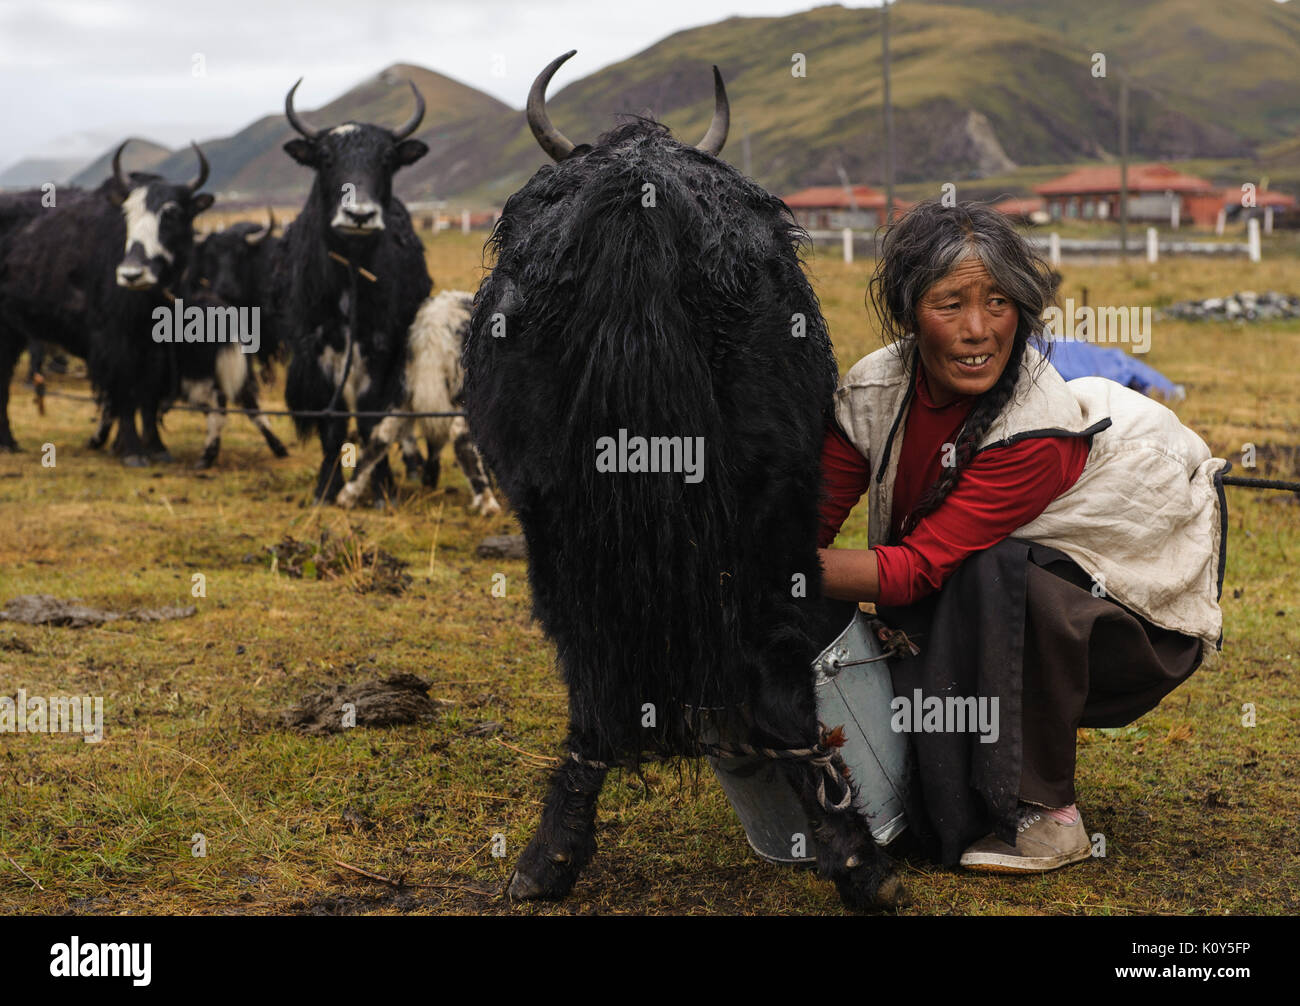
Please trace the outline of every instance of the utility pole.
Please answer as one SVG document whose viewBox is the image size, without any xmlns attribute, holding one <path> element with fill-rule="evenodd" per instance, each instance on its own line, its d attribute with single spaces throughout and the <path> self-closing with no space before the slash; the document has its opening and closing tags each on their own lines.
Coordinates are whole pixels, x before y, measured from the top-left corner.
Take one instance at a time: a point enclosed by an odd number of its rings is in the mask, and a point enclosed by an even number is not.
<svg viewBox="0 0 1300 1006">
<path fill-rule="evenodd" d="M 1120 249 L 1121 261 L 1127 262 L 1128 198 L 1128 83 L 1126 74 L 1121 72 L 1120 79 L 1119 119 L 1120 137 L 1120 204 L 1119 208 L 1120 224 Z"/>
<path fill-rule="evenodd" d="M 890 82 L 889 11 L 889 0 L 884 0 L 882 7 L 882 54 L 883 76 L 883 96 L 885 131 L 885 176 L 886 196 L 885 219 L 887 223 L 893 223 L 894 203 L 894 168 L 893 125 Z"/>
</svg>

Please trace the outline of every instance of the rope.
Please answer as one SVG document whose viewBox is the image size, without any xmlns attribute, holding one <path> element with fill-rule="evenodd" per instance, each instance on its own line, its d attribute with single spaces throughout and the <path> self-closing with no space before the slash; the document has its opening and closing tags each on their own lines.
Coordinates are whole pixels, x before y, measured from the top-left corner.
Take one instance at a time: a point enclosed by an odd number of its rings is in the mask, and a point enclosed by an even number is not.
<svg viewBox="0 0 1300 1006">
<path fill-rule="evenodd" d="M 839 811 L 848 808 L 852 801 L 852 788 L 845 783 L 843 795 L 835 804 L 827 804 L 826 783 L 828 777 L 838 784 L 847 779 L 849 772 L 838 752 L 838 747 L 843 741 L 841 727 L 828 732 L 823 725 L 819 742 L 811 747 L 777 749 L 740 743 L 732 745 L 699 742 L 692 756 L 707 755 L 720 758 L 759 757 L 775 760 L 804 761 L 821 770 L 817 790 L 818 803 L 826 811 Z M 637 757 L 608 762 L 587 759 L 570 750 L 570 759 L 581 766 L 607 771 L 614 767 L 634 769 L 643 761 L 657 762 L 666 760 L 669 756 L 656 752 L 642 752 Z"/>
<path fill-rule="evenodd" d="M 300 416 L 312 418 L 340 418 L 344 417 L 373 418 L 384 418 L 390 416 L 405 418 L 458 418 L 465 417 L 466 413 L 462 411 L 418 412 L 393 411 L 389 412 L 377 411 L 280 410 L 226 408 L 225 413 L 232 414 L 275 416 Z M 41 395 L 94 404 L 99 404 L 93 397 L 42 389 Z M 210 410 L 178 402 L 168 408 L 172 410 L 199 412 L 206 412 Z"/>
<path fill-rule="evenodd" d="M 1279 480 L 1262 479 L 1241 477 L 1225 476 L 1220 479 L 1223 484 L 1260 489 L 1269 489 L 1300 492 L 1300 482 L 1290 482 Z"/>
<path fill-rule="evenodd" d="M 330 251 L 330 257 L 345 263 L 348 269 L 349 281 L 349 320 L 345 346 L 345 363 L 341 379 L 335 388 L 329 404 L 325 412 L 330 413 L 334 412 L 340 395 L 349 378 L 353 355 L 353 340 L 357 322 L 357 278 L 358 268 L 340 255 Z"/>
</svg>

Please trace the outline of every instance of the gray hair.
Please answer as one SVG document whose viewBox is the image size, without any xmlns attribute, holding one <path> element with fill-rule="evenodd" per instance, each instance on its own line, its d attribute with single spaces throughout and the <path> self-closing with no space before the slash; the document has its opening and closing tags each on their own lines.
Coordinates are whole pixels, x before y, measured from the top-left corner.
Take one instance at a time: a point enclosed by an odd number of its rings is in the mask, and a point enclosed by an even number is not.
<svg viewBox="0 0 1300 1006">
<path fill-rule="evenodd" d="M 1059 277 L 1019 234 L 1007 216 L 986 203 L 967 202 L 945 207 L 938 198 L 919 202 L 885 232 L 882 252 L 868 287 L 867 301 L 874 309 L 887 340 L 897 346 L 916 330 L 916 307 L 926 290 L 964 260 L 978 258 L 999 288 L 1020 310 L 1015 340 L 1021 344 L 1041 328 L 1041 314 L 1054 301 Z"/>
</svg>

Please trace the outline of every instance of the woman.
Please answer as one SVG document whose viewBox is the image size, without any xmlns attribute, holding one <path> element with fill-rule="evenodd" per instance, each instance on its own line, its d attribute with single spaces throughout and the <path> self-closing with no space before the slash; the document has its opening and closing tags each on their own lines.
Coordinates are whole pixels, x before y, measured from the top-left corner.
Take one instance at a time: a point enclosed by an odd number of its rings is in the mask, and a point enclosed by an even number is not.
<svg viewBox="0 0 1300 1006">
<path fill-rule="evenodd" d="M 910 732 L 917 765 L 908 818 L 941 862 L 994 872 L 1039 872 L 1087 859 L 1092 849 L 1074 798 L 1075 729 L 1127 724 L 1151 709 L 1219 646 L 1225 512 L 1219 477 L 1229 467 L 1163 406 L 1101 378 L 1065 383 L 1033 346 L 1040 316 L 1055 294 L 1050 272 L 1000 212 L 974 203 L 945 208 L 937 200 L 920 203 L 888 230 L 869 294 L 891 345 L 860 360 L 841 381 L 825 443 L 821 548 L 826 596 L 875 604 L 882 620 L 905 630 L 921 653 L 892 663 L 896 728 Z M 848 513 L 865 492 L 868 498 L 868 550 L 828 549 Z"/>
</svg>

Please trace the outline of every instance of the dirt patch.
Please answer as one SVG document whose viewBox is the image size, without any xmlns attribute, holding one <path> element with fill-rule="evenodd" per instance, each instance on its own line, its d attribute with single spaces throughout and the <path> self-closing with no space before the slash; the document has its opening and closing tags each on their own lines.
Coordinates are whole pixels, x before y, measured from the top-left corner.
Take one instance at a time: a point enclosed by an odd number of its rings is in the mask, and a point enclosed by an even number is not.
<svg viewBox="0 0 1300 1006">
<path fill-rule="evenodd" d="M 349 581 L 358 593 L 378 592 L 401 595 L 412 582 L 412 577 L 404 572 L 409 563 L 394 556 L 376 545 L 368 545 L 363 542 L 364 532 L 358 527 L 353 527 L 347 535 L 333 535 L 327 527 L 322 529 L 317 541 L 300 541 L 286 535 L 280 543 L 264 547 L 271 557 L 271 570 L 296 579 L 335 580 Z"/>
<path fill-rule="evenodd" d="M 352 726 L 385 726 L 432 721 L 441 706 L 427 695 L 431 683 L 412 674 L 399 673 L 380 680 L 351 685 L 335 685 L 332 689 L 306 696 L 296 705 L 285 712 L 282 717 L 285 725 L 312 735 L 325 735 L 339 732 Z"/>
<path fill-rule="evenodd" d="M 195 614 L 196 607 L 174 605 L 152 608 L 136 608 L 123 612 L 114 612 L 85 605 L 77 598 L 64 600 L 50 595 L 38 594 L 34 595 L 21 595 L 11 599 L 0 613 L 0 622 L 4 620 L 36 625 L 48 625 L 77 628 L 121 620 L 149 622 L 185 618 Z"/>
</svg>

